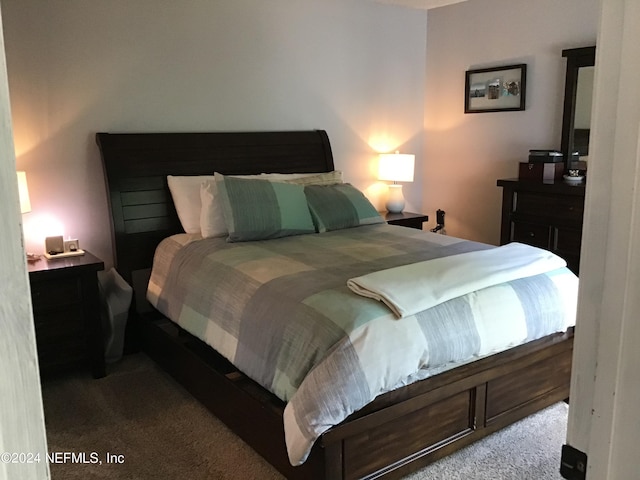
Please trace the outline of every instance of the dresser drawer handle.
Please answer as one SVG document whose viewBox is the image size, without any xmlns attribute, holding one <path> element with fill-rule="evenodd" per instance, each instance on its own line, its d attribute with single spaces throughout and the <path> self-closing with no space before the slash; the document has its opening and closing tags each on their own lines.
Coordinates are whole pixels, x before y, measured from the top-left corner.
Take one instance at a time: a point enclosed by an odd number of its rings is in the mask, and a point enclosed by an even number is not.
<svg viewBox="0 0 640 480">
<path fill-rule="evenodd" d="M 533 232 L 529 232 L 529 236 L 530 238 L 534 238 L 535 237 L 535 233 Z"/>
</svg>

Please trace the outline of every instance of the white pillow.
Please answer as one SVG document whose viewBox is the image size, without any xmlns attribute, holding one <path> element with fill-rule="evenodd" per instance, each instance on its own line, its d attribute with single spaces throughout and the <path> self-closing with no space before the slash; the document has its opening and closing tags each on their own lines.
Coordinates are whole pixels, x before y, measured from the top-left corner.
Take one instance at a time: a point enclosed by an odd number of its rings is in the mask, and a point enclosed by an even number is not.
<svg viewBox="0 0 640 480">
<path fill-rule="evenodd" d="M 258 176 L 260 180 L 261 179 L 265 179 L 271 181 L 282 181 L 302 178 L 312 176 L 318 175 L 318 173 L 295 173 L 291 174 L 275 173 L 262 173 Z"/>
<path fill-rule="evenodd" d="M 168 184 L 178 216 L 185 233 L 200 233 L 201 202 L 200 195 L 200 187 L 203 182 L 209 180 L 213 181 L 215 179 L 214 175 L 175 176 L 169 175 L 167 177 Z"/>
<path fill-rule="evenodd" d="M 217 198 L 217 188 L 215 179 L 206 178 L 201 182 L 200 191 L 201 208 L 200 213 L 200 231 L 203 238 L 220 237 L 228 234 L 222 208 Z M 281 174 L 277 173 L 269 174 L 265 173 L 258 175 L 238 175 L 233 177 L 261 179 L 260 180 L 302 184 L 302 185 L 313 184 L 317 185 L 328 184 L 342 183 L 342 171 L 334 171 L 332 172 L 302 174 Z"/>
<path fill-rule="evenodd" d="M 199 227 L 203 238 L 219 237 L 226 236 L 228 233 L 223 213 L 223 209 L 216 199 L 217 189 L 215 180 L 206 180 L 201 183 L 200 190 L 201 210 Z"/>
<path fill-rule="evenodd" d="M 340 171 L 330 171 L 332 172 L 327 172 L 293 177 L 268 179 L 271 181 L 278 181 L 286 183 L 291 183 L 301 185 L 331 185 L 343 183 L 342 172 Z"/>
</svg>

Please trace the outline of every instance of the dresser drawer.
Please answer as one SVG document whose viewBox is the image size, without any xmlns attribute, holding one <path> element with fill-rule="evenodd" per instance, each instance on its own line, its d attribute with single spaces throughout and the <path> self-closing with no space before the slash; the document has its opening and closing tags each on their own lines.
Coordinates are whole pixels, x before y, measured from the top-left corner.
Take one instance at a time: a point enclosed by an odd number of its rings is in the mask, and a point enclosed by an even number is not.
<svg viewBox="0 0 640 480">
<path fill-rule="evenodd" d="M 518 214 L 533 216 L 540 216 L 545 218 L 561 220 L 572 220 L 582 223 L 583 212 L 584 208 L 584 199 L 576 196 L 562 195 L 548 195 L 531 192 L 516 192 L 514 204 L 514 212 Z"/>
<path fill-rule="evenodd" d="M 59 279 L 55 281 L 46 281 L 32 282 L 31 287 L 31 294 L 34 311 L 81 302 L 82 298 L 81 283 L 78 277 L 66 279 Z"/>
<path fill-rule="evenodd" d="M 550 229 L 549 225 L 543 225 L 534 223 L 515 221 L 513 223 L 512 240 L 518 242 L 547 249 L 550 247 Z"/>
<path fill-rule="evenodd" d="M 581 246 L 582 230 L 578 229 L 559 227 L 555 227 L 555 233 L 554 250 L 561 252 L 566 252 L 570 254 L 574 254 L 579 255 Z"/>
</svg>

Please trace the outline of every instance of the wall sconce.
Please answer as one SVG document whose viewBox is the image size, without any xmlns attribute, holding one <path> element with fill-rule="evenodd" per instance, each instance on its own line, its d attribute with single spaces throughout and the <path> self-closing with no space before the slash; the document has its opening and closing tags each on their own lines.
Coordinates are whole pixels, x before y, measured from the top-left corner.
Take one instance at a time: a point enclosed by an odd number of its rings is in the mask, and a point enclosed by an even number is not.
<svg viewBox="0 0 640 480">
<path fill-rule="evenodd" d="M 17 177 L 19 194 L 21 213 L 27 213 L 31 211 L 31 207 L 26 176 L 26 172 L 22 171 L 17 171 Z"/>
<path fill-rule="evenodd" d="M 396 182 L 413 182 L 414 174 L 415 155 L 411 154 L 400 154 L 397 150 L 394 154 L 380 154 L 379 160 L 378 179 L 386 181 L 392 181 L 395 183 L 389 186 L 388 197 L 386 205 L 387 210 L 392 213 L 399 213 L 404 209 L 405 203 L 404 197 L 402 191 L 402 185 L 396 184 Z"/>
</svg>

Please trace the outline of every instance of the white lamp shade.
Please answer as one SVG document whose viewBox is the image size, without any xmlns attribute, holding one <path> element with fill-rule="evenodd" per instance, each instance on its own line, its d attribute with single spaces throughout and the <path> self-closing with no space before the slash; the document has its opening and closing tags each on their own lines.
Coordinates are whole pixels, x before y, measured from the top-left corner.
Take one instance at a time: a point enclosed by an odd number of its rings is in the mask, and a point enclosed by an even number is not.
<svg viewBox="0 0 640 480">
<path fill-rule="evenodd" d="M 18 186 L 20 203 L 21 213 L 27 213 L 31 211 L 31 207 L 26 176 L 26 173 L 23 171 L 18 171 L 17 174 Z"/>
<path fill-rule="evenodd" d="M 401 154 L 397 152 L 396 153 L 386 154 L 380 154 L 379 163 L 378 178 L 381 180 L 399 182 L 412 182 L 414 177 L 414 173 L 415 155 L 409 154 Z"/>
</svg>

